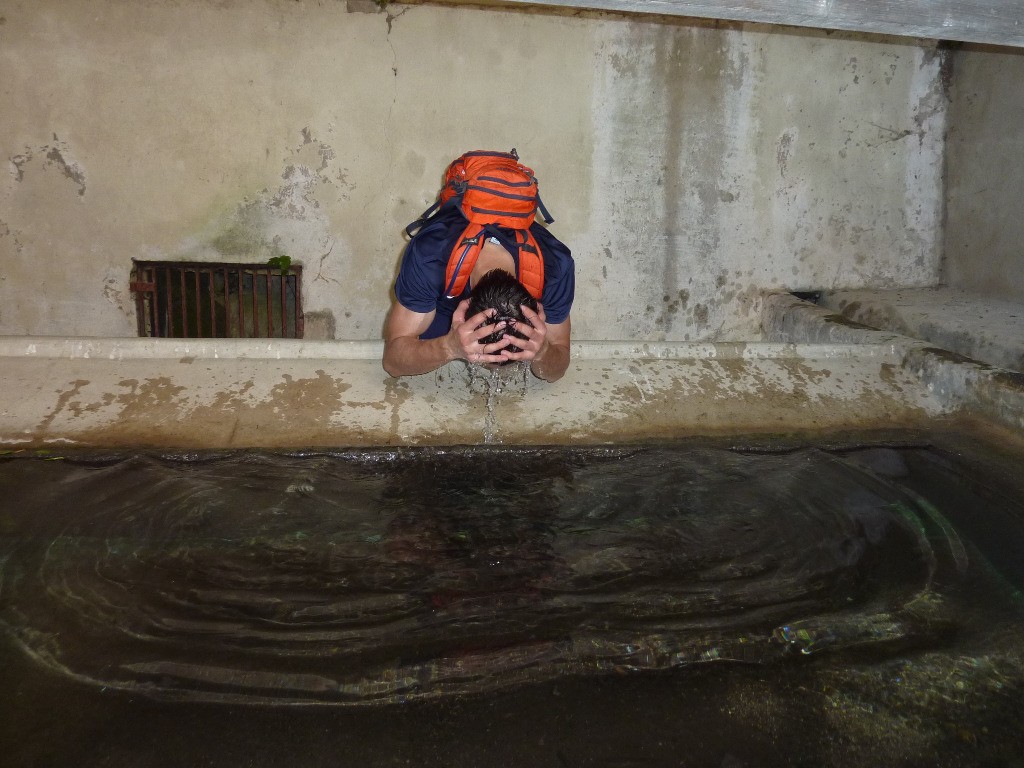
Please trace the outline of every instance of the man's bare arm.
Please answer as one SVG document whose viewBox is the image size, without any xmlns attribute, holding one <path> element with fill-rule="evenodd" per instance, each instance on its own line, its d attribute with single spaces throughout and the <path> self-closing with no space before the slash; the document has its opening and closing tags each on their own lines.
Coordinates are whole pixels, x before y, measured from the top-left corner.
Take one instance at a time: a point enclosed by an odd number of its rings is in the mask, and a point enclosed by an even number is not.
<svg viewBox="0 0 1024 768">
<path fill-rule="evenodd" d="M 531 363 L 531 370 L 535 376 L 549 382 L 557 381 L 566 373 L 570 360 L 570 340 L 571 334 L 569 317 L 563 323 L 547 325 L 547 332 L 545 343 Z"/>
<path fill-rule="evenodd" d="M 516 353 L 504 351 L 504 359 L 530 362 L 530 370 L 538 377 L 549 382 L 554 382 L 561 378 L 567 370 L 570 358 L 571 327 L 569 318 L 559 324 L 547 324 L 543 306 L 539 305 L 536 312 L 523 304 L 522 309 L 528 323 L 517 323 L 516 330 L 524 338 L 512 341 L 521 351 Z"/>
<path fill-rule="evenodd" d="M 395 302 L 389 314 L 384 329 L 385 343 L 383 357 L 383 366 L 386 372 L 393 376 L 414 375 L 428 372 L 440 367 L 454 358 L 447 345 L 447 337 L 439 337 L 427 340 L 417 338 L 431 325 L 435 312 L 416 313 Z"/>
</svg>

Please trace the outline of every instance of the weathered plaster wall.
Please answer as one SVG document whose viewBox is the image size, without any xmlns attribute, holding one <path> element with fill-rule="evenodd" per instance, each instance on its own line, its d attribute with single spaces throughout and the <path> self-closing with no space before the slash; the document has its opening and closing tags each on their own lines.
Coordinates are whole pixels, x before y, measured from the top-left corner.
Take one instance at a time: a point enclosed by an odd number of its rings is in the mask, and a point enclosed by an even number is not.
<svg viewBox="0 0 1024 768">
<path fill-rule="evenodd" d="M 947 226 L 943 278 L 949 285 L 993 297 L 1024 299 L 1024 189 L 1024 72 L 1024 54 L 1014 50 L 968 47 L 953 53 L 953 75 L 949 113 Z"/>
<path fill-rule="evenodd" d="M 538 174 L 545 200 L 557 217 L 553 230 L 573 247 L 579 271 L 573 335 L 578 339 L 698 340 L 756 338 L 763 289 L 933 285 L 938 279 L 945 96 L 941 87 L 943 56 L 928 44 L 754 26 L 390 4 L 383 11 L 371 2 L 268 0 L 21 0 L 6 0 L 0 14 L 0 334 L 130 336 L 136 331 L 128 277 L 130 259 L 262 260 L 282 252 L 304 263 L 307 328 L 313 338 L 378 339 L 403 242 L 400 230 L 433 200 L 445 163 L 464 149 L 516 147 Z"/>
</svg>

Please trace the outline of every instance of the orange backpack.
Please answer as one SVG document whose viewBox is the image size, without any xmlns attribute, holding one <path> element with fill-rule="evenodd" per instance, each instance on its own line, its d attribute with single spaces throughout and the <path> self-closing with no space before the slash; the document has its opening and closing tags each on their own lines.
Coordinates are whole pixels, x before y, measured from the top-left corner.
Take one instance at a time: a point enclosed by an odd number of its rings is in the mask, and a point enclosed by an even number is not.
<svg viewBox="0 0 1024 768">
<path fill-rule="evenodd" d="M 520 163 L 514 147 L 510 153 L 487 151 L 466 152 L 448 166 L 438 199 L 421 217 L 405 229 L 410 236 L 425 224 L 438 208 L 450 202 L 457 203 L 468 224 L 457 240 L 447 262 L 444 296 L 454 298 L 462 294 L 486 240 L 498 232 L 492 228 L 499 227 L 513 230 L 518 251 L 518 279 L 532 296 L 540 300 L 544 284 L 544 267 L 542 253 L 530 229 L 539 207 L 546 224 L 553 221 L 539 197 L 537 181 L 531 169 Z"/>
</svg>

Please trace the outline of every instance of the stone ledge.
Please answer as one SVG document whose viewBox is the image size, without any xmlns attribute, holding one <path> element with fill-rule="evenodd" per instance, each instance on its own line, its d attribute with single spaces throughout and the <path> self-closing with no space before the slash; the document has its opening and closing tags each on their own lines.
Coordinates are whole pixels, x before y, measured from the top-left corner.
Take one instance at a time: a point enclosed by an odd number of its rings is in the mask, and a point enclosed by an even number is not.
<svg viewBox="0 0 1024 768">
<path fill-rule="evenodd" d="M 380 343 L 203 343 L 141 340 L 37 340 L 7 338 L 3 343 L 8 355 L 0 361 L 0 385 L 11 395 L 0 406 L 0 444 L 19 447 L 55 445 L 216 448 L 480 444 L 602 443 L 721 433 L 791 433 L 797 431 L 919 424 L 948 413 L 943 399 L 931 392 L 884 345 L 755 343 L 677 345 L 580 342 L 566 376 L 554 385 L 537 380 L 520 369 L 507 369 L 498 375 L 455 362 L 431 374 L 397 379 L 387 376 L 379 364 Z"/>
</svg>

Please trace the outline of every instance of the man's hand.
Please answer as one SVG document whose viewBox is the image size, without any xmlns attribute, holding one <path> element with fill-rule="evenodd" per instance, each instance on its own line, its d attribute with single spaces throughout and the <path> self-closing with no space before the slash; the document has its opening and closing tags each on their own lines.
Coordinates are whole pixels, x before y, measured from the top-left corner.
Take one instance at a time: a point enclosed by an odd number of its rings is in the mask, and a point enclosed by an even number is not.
<svg viewBox="0 0 1024 768">
<path fill-rule="evenodd" d="M 556 381 L 564 375 L 569 365 L 571 328 L 569 318 L 558 324 L 547 324 L 543 306 L 539 304 L 536 313 L 527 306 L 522 306 L 522 312 L 532 326 L 522 322 L 515 323 L 515 330 L 527 338 L 519 339 L 507 333 L 506 338 L 511 338 L 511 344 L 520 348 L 521 352 L 511 352 L 506 350 L 502 353 L 505 359 L 526 361 L 530 363 L 530 369 L 535 376 L 550 382 Z"/>
<path fill-rule="evenodd" d="M 505 334 L 508 344 L 520 348 L 520 352 L 512 352 L 506 349 L 502 353 L 501 360 L 532 361 L 542 353 L 547 342 L 547 329 L 546 318 L 542 305 L 538 304 L 538 311 L 535 312 L 525 305 L 520 306 L 528 323 L 512 321 L 510 324 L 511 328 Z M 512 334 L 510 330 L 514 330 L 525 338 Z"/>
<path fill-rule="evenodd" d="M 505 328 L 506 324 L 503 320 L 496 324 L 485 324 L 493 315 L 495 310 L 485 310 L 466 319 L 466 312 L 470 302 L 466 299 L 459 303 L 452 317 L 452 326 L 445 339 L 450 354 L 453 359 L 463 359 L 475 364 L 501 363 L 508 359 L 520 359 L 507 357 L 508 353 L 506 348 L 516 340 L 507 334 L 497 341 L 490 344 L 483 344 L 482 339 Z"/>
</svg>

